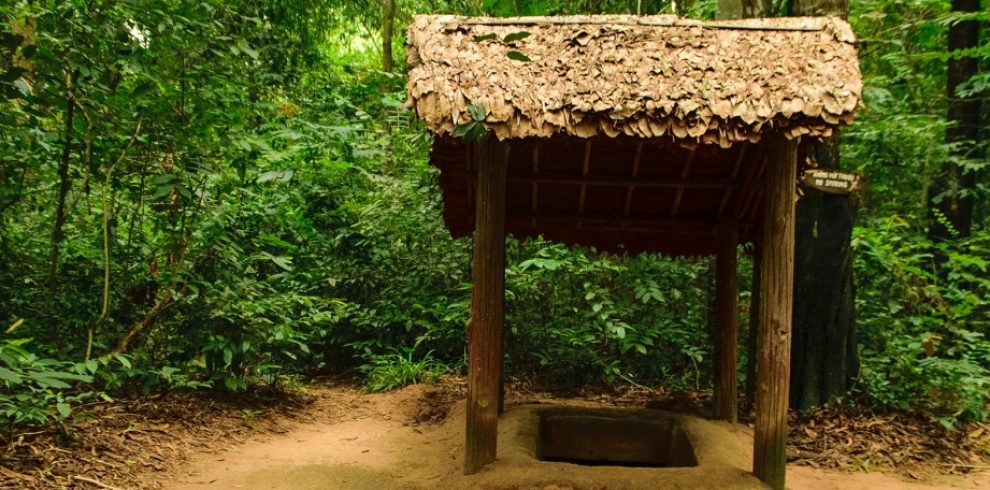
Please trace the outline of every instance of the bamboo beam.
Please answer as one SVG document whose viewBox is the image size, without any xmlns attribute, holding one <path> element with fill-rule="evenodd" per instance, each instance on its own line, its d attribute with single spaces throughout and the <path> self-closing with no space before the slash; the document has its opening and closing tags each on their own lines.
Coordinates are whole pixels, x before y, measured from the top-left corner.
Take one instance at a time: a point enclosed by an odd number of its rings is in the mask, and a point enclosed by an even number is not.
<svg viewBox="0 0 990 490">
<path fill-rule="evenodd" d="M 465 474 L 473 474 L 496 458 L 498 410 L 502 361 L 502 347 L 505 241 L 505 180 L 509 148 L 490 134 L 485 141 L 475 145 L 476 163 L 478 167 L 476 212 L 473 257 L 471 318 L 468 329 L 468 384 L 466 410 Z"/>
<path fill-rule="evenodd" d="M 733 167 L 730 178 L 734 182 L 736 182 L 739 171 L 749 148 L 749 144 L 742 143 Z M 718 216 L 722 217 L 726 207 L 732 198 L 736 194 L 733 188 L 727 188 L 723 195 L 723 198 L 720 204 L 718 212 Z M 748 172 L 746 177 L 744 177 L 744 185 L 748 184 L 751 179 L 750 172 Z"/>
<path fill-rule="evenodd" d="M 534 179 L 532 182 L 531 194 L 532 192 L 531 203 L 531 211 L 535 214 L 539 212 L 539 202 L 538 198 L 539 182 Z M 532 156 L 533 165 L 532 166 L 532 174 L 535 178 L 539 173 L 539 151 L 540 147 L 539 143 L 535 143 L 533 147 Z M 532 228 L 536 228 L 537 223 L 537 219 L 534 217 L 531 223 Z"/>
<path fill-rule="evenodd" d="M 466 155 L 465 158 L 467 173 L 469 177 L 467 183 L 467 201 L 472 208 L 473 209 L 476 203 L 475 194 L 475 187 L 477 183 L 477 171 L 474 164 L 474 151 L 471 145 L 464 145 Z"/>
<path fill-rule="evenodd" d="M 671 209 L 671 217 L 676 217 L 683 197 L 684 187 L 686 186 L 679 185 L 677 188 L 674 200 Z M 686 181 L 691 169 L 696 151 L 696 147 L 691 149 L 688 157 L 681 172 L 681 180 Z"/>
<path fill-rule="evenodd" d="M 735 206 L 736 215 L 742 220 L 752 203 L 754 209 L 758 209 L 758 204 L 757 196 L 762 188 L 761 186 L 750 186 L 742 193 L 743 199 L 739 206 Z M 764 143 L 764 147 L 760 158 L 754 161 L 754 170 L 752 174 L 753 180 L 758 180 L 764 173 L 769 161 L 769 151 L 766 147 L 767 143 Z"/>
<path fill-rule="evenodd" d="M 640 226 L 634 223 L 625 223 L 620 220 L 613 220 L 606 222 L 592 222 L 582 221 L 581 231 L 620 232 L 631 232 L 656 234 L 656 233 L 685 235 L 695 237 L 706 240 L 714 240 L 717 236 L 714 226 L 697 225 L 685 227 L 681 226 Z M 511 225 L 525 225 L 528 221 L 524 219 L 508 217 L 506 222 Z"/>
<path fill-rule="evenodd" d="M 639 141 L 636 147 L 632 168 L 631 175 L 632 180 L 637 180 L 644 142 Z M 633 195 L 635 191 L 635 184 L 629 184 L 625 199 L 623 215 L 628 216 L 630 212 Z"/>
<path fill-rule="evenodd" d="M 565 175 L 537 175 L 533 176 L 514 176 L 507 179 L 508 184 L 526 184 L 530 183 L 568 185 L 580 185 L 583 189 L 589 186 L 614 186 L 658 188 L 707 188 L 740 187 L 727 178 L 679 178 L 653 179 L 645 180 L 640 177 L 607 175 L 571 176 Z"/>
<path fill-rule="evenodd" d="M 583 214 L 585 206 L 587 185 L 592 182 L 587 179 L 589 172 L 592 139 L 588 139 L 585 144 L 584 151 L 584 155 L 582 169 L 582 179 L 573 183 L 581 184 L 580 190 L 578 212 Z M 561 184 L 565 182 L 557 182 Z"/>
<path fill-rule="evenodd" d="M 768 167 L 766 175 L 766 200 L 764 205 L 763 250 L 761 269 L 760 319 L 758 339 L 759 353 L 758 360 L 754 449 L 754 474 L 773 489 L 781 490 L 785 488 L 787 416 L 789 387 L 794 258 L 796 184 L 797 180 L 797 141 L 788 139 L 778 132 L 764 139 L 768 145 Z"/>
<path fill-rule="evenodd" d="M 749 211 L 750 215 L 752 219 L 756 219 L 759 211 L 759 204 L 762 200 L 765 193 L 765 189 L 754 189 L 754 196 L 752 208 Z"/>
<path fill-rule="evenodd" d="M 737 421 L 737 402 L 738 396 L 737 383 L 738 314 L 737 260 L 738 223 L 733 219 L 724 219 L 719 222 L 718 237 L 718 248 L 716 256 L 716 304 L 717 318 L 714 355 L 715 387 L 713 395 L 713 407 L 714 417 L 734 423 Z"/>
<path fill-rule="evenodd" d="M 626 217 L 603 213 L 589 214 L 579 214 L 567 212 L 542 212 L 538 214 L 534 214 L 523 212 L 513 212 L 507 214 L 506 219 L 515 222 L 524 222 L 535 218 L 542 222 L 581 222 L 592 223 L 599 222 L 611 224 L 624 224 L 672 228 L 697 226 L 714 231 L 719 224 L 713 220 L 643 216 L 634 215 Z"/>
<path fill-rule="evenodd" d="M 605 16 L 579 16 L 557 17 L 543 16 L 496 18 L 467 18 L 451 16 L 440 23 L 444 25 L 511 26 L 548 25 L 638 25 L 658 27 L 699 27 L 705 29 L 748 30 L 787 31 L 819 31 L 825 29 L 828 24 L 823 20 L 815 19 L 807 19 L 800 23 L 788 22 L 785 26 L 779 22 L 763 19 L 717 22 L 675 18 L 667 16 L 638 16 L 609 15 Z"/>
</svg>

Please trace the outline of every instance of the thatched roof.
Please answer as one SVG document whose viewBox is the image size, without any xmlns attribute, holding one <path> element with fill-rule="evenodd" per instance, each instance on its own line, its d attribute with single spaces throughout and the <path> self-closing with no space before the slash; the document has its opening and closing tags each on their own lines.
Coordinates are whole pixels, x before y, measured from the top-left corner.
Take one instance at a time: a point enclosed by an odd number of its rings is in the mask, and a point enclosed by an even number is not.
<svg viewBox="0 0 990 490">
<path fill-rule="evenodd" d="M 599 136 L 667 137 L 683 142 L 709 143 L 727 147 L 738 141 L 757 141 L 766 128 L 784 128 L 789 135 L 829 136 L 832 128 L 850 123 L 861 99 L 861 82 L 853 34 L 847 23 L 837 18 L 787 18 L 710 22 L 692 21 L 670 16 L 598 16 L 526 18 L 476 18 L 449 16 L 417 16 L 409 29 L 409 103 L 433 134 L 450 134 L 458 124 L 471 120 L 466 108 L 471 103 L 487 109 L 486 125 L 500 138 L 545 137 L 561 133 L 584 138 Z M 505 41 L 507 34 L 528 32 L 523 39 Z"/>
</svg>

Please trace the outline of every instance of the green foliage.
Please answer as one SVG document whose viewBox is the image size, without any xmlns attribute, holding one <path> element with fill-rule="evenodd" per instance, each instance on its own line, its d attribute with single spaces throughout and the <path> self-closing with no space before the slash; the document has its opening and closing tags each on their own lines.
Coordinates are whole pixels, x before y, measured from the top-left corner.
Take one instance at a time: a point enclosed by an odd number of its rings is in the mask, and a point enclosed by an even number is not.
<svg viewBox="0 0 990 490">
<path fill-rule="evenodd" d="M 623 376 L 636 378 L 646 383 L 662 382 L 676 388 L 698 387 L 709 366 L 711 344 L 704 326 L 705 285 L 707 280 L 704 262 L 665 260 L 657 256 L 641 255 L 633 257 L 604 255 L 585 250 L 576 250 L 540 241 L 530 241 L 509 248 L 506 287 L 508 347 L 512 370 L 520 373 L 535 372 L 552 381 L 568 383 L 577 382 L 614 381 Z"/>
<path fill-rule="evenodd" d="M 414 360 L 414 349 L 405 349 L 404 352 L 396 351 L 386 354 L 371 356 L 368 364 L 362 365 L 361 369 L 367 377 L 365 385 L 368 391 L 373 392 L 387 391 L 413 384 L 435 384 L 449 369 L 434 358 L 428 353 L 419 360 Z"/>
<path fill-rule="evenodd" d="M 470 296 L 470 240 L 453 240 L 444 228 L 436 171 L 427 163 L 430 138 L 404 105 L 403 76 L 378 70 L 380 10 L 374 1 L 131 0 L 100 2 L 14 0 L 0 7 L 0 324 L 21 326 L 0 338 L 0 407 L 4 425 L 62 423 L 84 402 L 103 393 L 205 388 L 235 390 L 321 372 L 363 372 L 370 390 L 389 389 L 462 370 Z M 974 237 L 936 246 L 923 239 L 928 187 L 954 152 L 945 143 L 945 60 L 968 53 L 987 63 L 986 44 L 964 54 L 945 50 L 947 26 L 962 19 L 942 0 L 860 0 L 851 2 L 851 21 L 861 41 L 865 107 L 856 125 L 842 133 L 843 167 L 867 175 L 870 187 L 860 195 L 861 220 L 856 232 L 859 334 L 864 367 L 859 389 L 877 406 L 923 411 L 943 423 L 986 418 L 990 357 L 987 266 L 990 261 L 985 209 L 979 210 Z M 710 384 L 709 291 L 712 271 L 706 260 L 671 260 L 653 255 L 625 256 L 564 247 L 541 240 L 509 240 L 506 276 L 507 367 L 509 374 L 557 383 L 635 382 L 676 388 L 705 388 Z M 669 13 L 667 0 L 402 1 L 399 11 L 507 15 L 614 13 Z M 486 108 L 472 103 L 454 133 L 470 142 L 486 137 Z M 480 35 L 474 41 L 503 43 L 512 59 L 525 64 L 529 31 Z M 712 18 L 717 1 L 677 2 L 683 16 Z M 977 141 L 962 166 L 985 174 L 987 141 Z M 990 82 L 984 72 L 963 84 L 958 95 L 984 95 Z M 973 195 L 984 208 L 988 187 L 980 185 Z"/>
<path fill-rule="evenodd" d="M 50 421 L 63 421 L 72 415 L 72 406 L 98 395 L 94 392 L 74 390 L 73 385 L 77 383 L 89 383 L 93 380 L 92 376 L 99 368 L 99 363 L 94 360 L 81 364 L 40 358 L 24 348 L 29 339 L 5 340 L 0 346 L 0 384 L 3 388 L 0 392 L 0 423 L 8 429 L 20 424 L 42 424 Z"/>
<path fill-rule="evenodd" d="M 960 419 L 986 419 L 990 377 L 988 306 L 987 264 L 990 260 L 985 221 L 973 223 L 978 230 L 971 238 L 959 237 L 956 229 L 948 227 L 959 241 L 935 245 L 926 239 L 923 223 L 929 212 L 926 194 L 934 179 L 940 178 L 952 147 L 943 143 L 946 125 L 945 60 L 960 54 L 946 51 L 946 27 L 962 17 L 949 11 L 949 2 L 912 0 L 889 2 L 863 0 L 851 3 L 850 20 L 860 39 L 867 40 L 861 51 L 866 106 L 856 124 L 843 134 L 843 165 L 869 176 L 869 187 L 862 197 L 861 227 L 855 230 L 857 293 L 857 320 L 863 367 L 859 388 L 877 405 L 904 410 L 920 410 L 948 426 Z M 980 74 L 960 89 L 976 95 L 985 89 Z M 977 157 L 960 164 L 980 173 L 986 166 L 986 159 Z M 986 186 L 980 185 L 974 197 L 981 207 L 987 201 Z M 975 155 L 985 154 L 986 142 L 967 142 Z M 935 219 L 944 225 L 950 225 L 942 213 L 934 212 Z"/>
<path fill-rule="evenodd" d="M 488 130 L 484 122 L 487 115 L 487 111 L 484 107 L 470 103 L 467 108 L 470 121 L 456 125 L 453 135 L 462 139 L 467 142 L 472 142 L 476 143 L 484 140 L 488 133 Z"/>
<path fill-rule="evenodd" d="M 931 417 L 950 427 L 958 419 L 986 420 L 990 401 L 990 340 L 985 336 L 990 329 L 990 277 L 987 273 L 990 255 L 990 234 L 984 232 L 955 244 L 935 245 L 910 233 L 909 224 L 896 216 L 874 229 L 856 228 L 857 271 L 863 282 L 857 300 L 864 369 L 861 381 L 867 395 L 880 405 L 905 409 L 922 409 Z M 933 247 L 947 256 L 944 279 L 932 273 Z M 872 275 L 871 271 L 886 271 Z"/>
</svg>

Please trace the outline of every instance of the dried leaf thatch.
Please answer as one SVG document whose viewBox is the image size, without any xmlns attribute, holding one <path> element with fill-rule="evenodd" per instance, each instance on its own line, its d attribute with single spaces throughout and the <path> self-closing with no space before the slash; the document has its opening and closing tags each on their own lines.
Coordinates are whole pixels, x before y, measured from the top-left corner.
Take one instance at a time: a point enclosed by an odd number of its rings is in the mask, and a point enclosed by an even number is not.
<svg viewBox="0 0 990 490">
<path fill-rule="evenodd" d="M 853 34 L 847 23 L 837 18 L 788 18 L 711 22 L 691 21 L 672 16 L 595 16 L 528 18 L 478 18 L 447 16 L 417 16 L 409 30 L 409 104 L 433 133 L 450 134 L 457 125 L 468 121 L 467 108 L 472 103 L 486 109 L 485 123 L 500 139 L 549 136 L 561 133 L 584 138 L 598 136 L 669 137 L 677 140 L 728 146 L 741 141 L 757 141 L 765 128 L 782 128 L 789 136 L 829 136 L 834 127 L 849 124 L 861 100 L 861 81 Z"/>
</svg>

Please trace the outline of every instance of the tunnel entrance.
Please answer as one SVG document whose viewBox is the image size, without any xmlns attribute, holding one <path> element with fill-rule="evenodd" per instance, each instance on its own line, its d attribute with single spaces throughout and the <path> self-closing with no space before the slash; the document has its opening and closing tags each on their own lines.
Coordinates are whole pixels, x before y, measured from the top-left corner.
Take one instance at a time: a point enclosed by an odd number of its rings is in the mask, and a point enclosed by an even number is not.
<svg viewBox="0 0 990 490">
<path fill-rule="evenodd" d="M 689 467 L 698 465 L 692 444 L 673 418 L 646 418 L 638 415 L 595 410 L 554 409 L 540 411 L 536 445 L 536 455 L 539 460 L 595 466 L 666 467 Z"/>
</svg>

